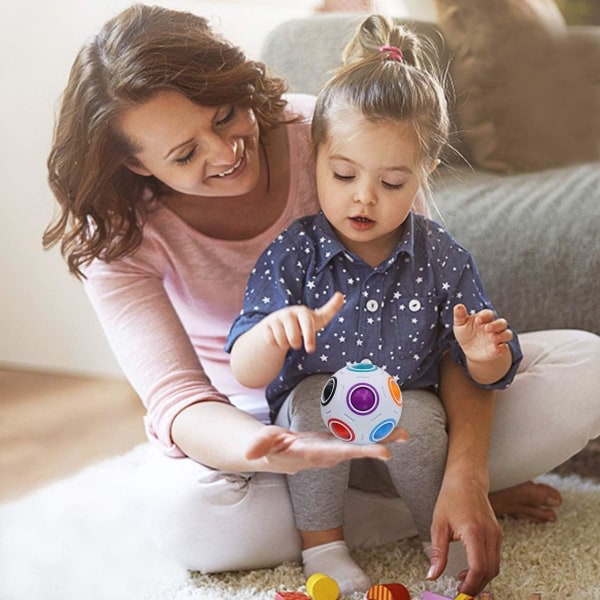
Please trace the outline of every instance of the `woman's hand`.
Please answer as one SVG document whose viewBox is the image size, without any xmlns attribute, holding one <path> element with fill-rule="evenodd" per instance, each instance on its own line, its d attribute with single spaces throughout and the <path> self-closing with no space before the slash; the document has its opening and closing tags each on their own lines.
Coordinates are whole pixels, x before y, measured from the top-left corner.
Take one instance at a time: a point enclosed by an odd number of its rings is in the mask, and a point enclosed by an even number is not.
<svg viewBox="0 0 600 600">
<path fill-rule="evenodd" d="M 269 425 L 262 428 L 252 441 L 246 452 L 245 458 L 249 460 L 264 460 L 261 470 L 280 473 L 293 474 L 301 470 L 309 468 L 330 468 L 343 461 L 366 457 L 386 460 L 391 456 L 389 450 L 384 444 L 406 441 L 408 437 L 407 433 L 401 428 L 396 428 L 383 442 L 369 445 L 358 445 L 338 440 L 329 433 L 295 432 L 273 425 Z"/>
<path fill-rule="evenodd" d="M 470 481 L 466 478 L 453 479 L 446 476 L 438 497 L 434 513 L 432 527 L 431 569 L 428 574 L 428 579 L 435 579 L 440 576 L 446 565 L 449 541 L 459 540 L 465 548 L 469 569 L 459 574 L 460 583 L 458 591 L 475 596 L 482 591 L 491 580 L 498 575 L 500 567 L 500 554 L 502 539 L 502 532 L 489 502 L 487 488 L 476 481 Z"/>
</svg>

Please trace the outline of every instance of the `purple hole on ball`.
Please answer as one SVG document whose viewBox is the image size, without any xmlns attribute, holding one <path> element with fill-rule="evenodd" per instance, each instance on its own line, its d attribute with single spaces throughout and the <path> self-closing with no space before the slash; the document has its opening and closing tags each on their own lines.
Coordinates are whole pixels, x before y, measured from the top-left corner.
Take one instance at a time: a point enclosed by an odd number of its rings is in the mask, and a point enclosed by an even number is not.
<svg viewBox="0 0 600 600">
<path fill-rule="evenodd" d="M 378 403 L 378 395 L 374 389 L 363 384 L 359 384 L 350 389 L 347 398 L 347 402 L 349 407 L 353 412 L 361 414 L 367 414 L 375 410 Z"/>
</svg>

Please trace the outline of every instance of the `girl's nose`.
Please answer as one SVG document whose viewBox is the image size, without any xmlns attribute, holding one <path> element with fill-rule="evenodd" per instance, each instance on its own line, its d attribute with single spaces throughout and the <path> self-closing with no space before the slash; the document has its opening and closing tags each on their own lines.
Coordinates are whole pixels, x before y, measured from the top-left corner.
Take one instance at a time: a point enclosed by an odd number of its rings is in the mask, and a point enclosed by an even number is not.
<svg viewBox="0 0 600 600">
<path fill-rule="evenodd" d="M 363 204 L 368 205 L 372 205 L 376 203 L 376 195 L 372 189 L 370 185 L 363 185 L 356 190 L 354 194 L 354 201 Z"/>
</svg>

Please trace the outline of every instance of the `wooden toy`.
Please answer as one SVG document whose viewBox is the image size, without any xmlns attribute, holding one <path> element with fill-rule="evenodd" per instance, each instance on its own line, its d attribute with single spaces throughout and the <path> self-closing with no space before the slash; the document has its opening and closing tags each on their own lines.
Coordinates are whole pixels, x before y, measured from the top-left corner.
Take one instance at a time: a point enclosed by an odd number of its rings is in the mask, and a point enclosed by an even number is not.
<svg viewBox="0 0 600 600">
<path fill-rule="evenodd" d="M 383 584 L 378 584 L 371 587 L 368 591 L 366 597 L 367 600 L 410 600 L 410 594 L 405 586 L 399 583 L 387 583 Z"/>
<path fill-rule="evenodd" d="M 280 591 L 275 594 L 274 600 L 310 600 L 310 596 L 302 592 L 292 591 Z"/>
<path fill-rule="evenodd" d="M 445 596 L 432 592 L 428 591 L 424 591 L 423 593 L 422 600 L 451 600 L 451 599 Z"/>
<path fill-rule="evenodd" d="M 402 406 L 401 390 L 395 380 L 384 370 L 365 360 L 358 363 L 352 363 L 336 371 L 324 385 L 321 395 L 321 415 L 328 429 L 337 438 L 354 444 L 363 445 L 379 442 L 388 436 L 396 427 L 400 418 Z"/>
<path fill-rule="evenodd" d="M 487 591 L 482 591 L 484 592 L 481 592 L 478 598 L 480 599 L 478 600 L 494 600 L 494 597 L 492 593 Z"/>
<path fill-rule="evenodd" d="M 330 577 L 322 573 L 314 573 L 307 579 L 306 586 L 308 594 L 312 600 L 337 600 L 340 593 L 339 587 L 336 581 Z"/>
<path fill-rule="evenodd" d="M 464 593 L 460 593 L 453 599 L 456 600 L 475 600 L 473 596 Z"/>
</svg>

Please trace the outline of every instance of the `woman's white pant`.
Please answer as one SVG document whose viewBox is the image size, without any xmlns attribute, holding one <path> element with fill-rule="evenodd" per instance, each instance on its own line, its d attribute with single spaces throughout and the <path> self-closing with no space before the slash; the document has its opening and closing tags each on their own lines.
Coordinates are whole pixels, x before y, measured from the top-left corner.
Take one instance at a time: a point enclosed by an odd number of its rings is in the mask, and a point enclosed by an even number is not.
<svg viewBox="0 0 600 600">
<path fill-rule="evenodd" d="M 142 488 L 145 520 L 159 546 L 187 568 L 204 572 L 210 572 L 271 567 L 300 557 L 300 542 L 294 523 L 285 476 L 266 473 L 248 475 L 215 471 L 188 459 L 173 459 L 164 456 L 157 450 L 143 467 Z M 600 337 L 585 332 L 569 330 L 553 330 L 519 335 L 524 357 L 513 383 L 509 388 L 498 393 L 490 455 L 491 490 L 498 490 L 521 483 L 552 469 L 583 448 L 589 440 L 600 435 Z M 346 538 L 350 546 L 375 545 L 415 535 L 416 531 L 402 499 L 349 489 L 347 493 L 345 516 Z"/>
</svg>

